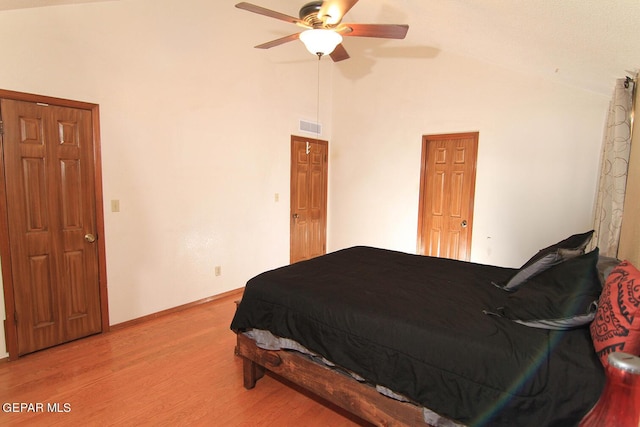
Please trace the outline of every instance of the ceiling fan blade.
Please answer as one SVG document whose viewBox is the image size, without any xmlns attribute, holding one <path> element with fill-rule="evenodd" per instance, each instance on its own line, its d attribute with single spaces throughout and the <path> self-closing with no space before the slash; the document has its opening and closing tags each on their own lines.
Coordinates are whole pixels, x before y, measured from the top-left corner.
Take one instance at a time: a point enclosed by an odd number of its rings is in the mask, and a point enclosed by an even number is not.
<svg viewBox="0 0 640 427">
<path fill-rule="evenodd" d="M 267 49 L 284 44 L 285 43 L 299 39 L 299 33 L 295 33 L 284 37 L 267 42 L 259 45 L 255 46 L 255 48 L 263 49 Z"/>
<path fill-rule="evenodd" d="M 338 44 L 334 50 L 330 55 L 330 56 L 334 62 L 338 62 L 344 60 L 349 59 L 350 57 L 343 45 L 344 44 Z"/>
<path fill-rule="evenodd" d="M 235 5 L 237 8 L 248 11 L 258 14 L 277 19 L 287 22 L 308 27 L 308 25 L 299 19 L 288 15 L 258 6 L 250 3 L 242 2 Z"/>
<path fill-rule="evenodd" d="M 351 23 L 347 24 L 342 24 L 347 27 L 352 31 L 345 30 L 341 30 L 340 33 L 345 36 L 368 37 L 399 39 L 404 39 L 408 31 L 409 27 L 408 25 L 389 24 L 354 24 Z"/>
<path fill-rule="evenodd" d="M 318 12 L 318 17 L 327 24 L 334 25 L 338 24 L 346 13 L 359 1 L 357 0 L 325 0 Z"/>
</svg>

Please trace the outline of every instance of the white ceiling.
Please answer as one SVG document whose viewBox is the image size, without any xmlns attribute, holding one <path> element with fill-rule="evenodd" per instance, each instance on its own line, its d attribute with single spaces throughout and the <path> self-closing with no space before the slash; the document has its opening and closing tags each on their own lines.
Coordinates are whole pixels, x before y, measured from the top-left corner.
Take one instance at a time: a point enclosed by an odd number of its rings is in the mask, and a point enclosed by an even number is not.
<svg viewBox="0 0 640 427">
<path fill-rule="evenodd" d="M 493 63 L 520 72 L 546 76 L 573 85 L 608 95 L 611 91 L 615 79 L 640 70 L 640 0 L 362 0 L 344 17 L 344 22 L 373 23 L 405 23 L 411 25 L 406 39 L 402 41 L 383 41 L 388 53 L 394 48 L 410 57 L 419 57 L 421 53 L 432 55 L 439 51 L 446 51 Z M 264 17 L 246 20 L 253 25 L 264 25 L 265 41 L 295 32 L 296 28 L 290 24 Z M 86 3 L 106 0 L 0 0 L 0 10 L 78 3 Z M 250 0 L 255 4 L 297 17 L 298 8 L 308 0 Z M 367 42 L 346 40 L 345 45 L 351 53 L 350 42 L 355 48 Z M 370 41 L 373 45 L 380 46 L 380 42 Z M 183 5 L 188 8 L 188 0 Z"/>
<path fill-rule="evenodd" d="M 68 4 L 82 3 L 86 3 L 102 1 L 110 1 L 108 0 L 0 0 L 0 10 L 4 10 L 17 9 L 37 7 L 52 6 Z"/>
<path fill-rule="evenodd" d="M 345 21 L 392 23 L 408 23 L 411 29 L 403 42 L 407 46 L 418 46 L 434 48 L 497 64 L 519 72 L 543 75 L 576 86 L 610 95 L 615 79 L 640 70 L 640 0 L 361 0 L 346 16 Z"/>
<path fill-rule="evenodd" d="M 400 2 L 411 7 L 411 14 L 422 18 L 411 20 L 413 34 L 409 41 L 429 40 L 436 47 L 498 64 L 523 72 L 530 72 L 557 78 L 567 83 L 610 95 L 616 78 L 624 77 L 627 70 L 635 73 L 640 67 L 640 0 L 416 0 Z"/>
</svg>

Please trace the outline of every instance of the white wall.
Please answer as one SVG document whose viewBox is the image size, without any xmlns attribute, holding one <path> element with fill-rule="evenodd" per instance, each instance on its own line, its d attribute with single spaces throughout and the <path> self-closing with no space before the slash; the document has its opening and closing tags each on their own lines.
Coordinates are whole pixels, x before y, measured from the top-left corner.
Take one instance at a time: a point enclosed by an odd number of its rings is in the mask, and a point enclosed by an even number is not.
<svg viewBox="0 0 640 427">
<path fill-rule="evenodd" d="M 480 131 L 471 261 L 506 266 L 519 266 L 539 249 L 573 233 L 586 231 L 592 228 L 592 212 L 603 126 L 608 100 L 601 95 L 506 70 L 492 65 L 433 50 L 421 59 L 388 58 L 371 63 L 371 58 L 352 58 L 350 63 L 340 64 L 335 74 L 330 189 L 332 205 L 330 235 L 333 249 L 359 244 L 378 246 L 415 253 L 416 245 L 422 134 Z"/>
<path fill-rule="evenodd" d="M 110 2 L 0 12 L 0 38 L 3 42 L 0 88 L 98 103 L 100 108 L 110 322 L 115 324 L 243 286 L 254 274 L 289 262 L 289 136 L 297 132 L 298 119 L 316 119 L 317 60 L 295 43 L 267 51 L 254 50 L 253 45 L 285 34 L 268 31 L 251 25 L 265 19 L 234 8 L 235 1 L 180 0 L 123 0 Z M 352 38 L 351 59 L 336 66 L 326 59 L 321 62 L 320 120 L 330 144 L 329 250 L 362 243 L 415 252 L 417 222 L 421 135 L 434 133 L 480 131 L 480 142 L 472 260 L 502 265 L 516 265 L 550 240 L 589 228 L 606 100 L 592 93 L 509 72 L 477 61 L 427 49 L 425 58 L 368 58 Z M 121 213 L 110 213 L 110 200 L 120 200 Z M 222 265 L 222 276 L 214 277 L 214 265 Z"/>
</svg>

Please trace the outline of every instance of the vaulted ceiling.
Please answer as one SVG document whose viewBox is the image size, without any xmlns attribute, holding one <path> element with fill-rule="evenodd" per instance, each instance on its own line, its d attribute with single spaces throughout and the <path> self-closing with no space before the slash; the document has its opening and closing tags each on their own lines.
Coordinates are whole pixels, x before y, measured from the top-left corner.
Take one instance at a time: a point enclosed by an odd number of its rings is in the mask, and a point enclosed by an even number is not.
<svg viewBox="0 0 640 427">
<path fill-rule="evenodd" d="M 397 55 L 418 58 L 423 52 L 446 51 L 493 63 L 518 72 L 542 75 L 579 87 L 609 95 L 615 79 L 637 72 L 640 67 L 640 2 L 636 0 L 360 0 L 344 18 L 349 22 L 384 23 L 405 23 L 411 25 L 406 39 L 402 41 L 385 41 L 386 54 L 391 55 L 395 47 Z M 106 0 L 0 0 L 0 10 L 102 1 Z M 289 24 L 267 18 L 250 21 L 264 27 L 265 40 L 256 40 L 256 44 L 296 31 Z M 306 1 L 293 2 L 289 0 L 251 0 L 255 4 L 297 17 L 298 10 Z M 234 1 L 216 1 L 222 7 L 233 7 Z M 349 44 L 364 46 L 360 41 L 345 40 L 345 45 L 349 50 Z M 189 1 L 183 1 L 184 7 L 188 7 Z M 300 49 L 300 56 L 308 53 Z"/>
<path fill-rule="evenodd" d="M 68 4 L 83 3 L 87 3 L 101 1 L 106 1 L 104 0 L 0 0 L 0 10 L 20 9 L 25 8 L 40 7 L 61 5 Z"/>
</svg>

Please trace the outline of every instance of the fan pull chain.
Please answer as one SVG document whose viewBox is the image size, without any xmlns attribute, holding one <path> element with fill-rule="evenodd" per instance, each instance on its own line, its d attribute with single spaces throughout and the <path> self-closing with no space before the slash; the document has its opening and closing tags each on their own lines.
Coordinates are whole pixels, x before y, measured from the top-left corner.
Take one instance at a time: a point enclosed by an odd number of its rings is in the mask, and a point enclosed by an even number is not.
<svg viewBox="0 0 640 427">
<path fill-rule="evenodd" d="M 316 129 L 317 139 L 321 138 L 320 137 L 320 128 L 319 117 L 320 95 L 320 63 L 322 56 L 321 52 L 318 55 L 317 78 L 317 95 L 316 118 Z"/>
</svg>

